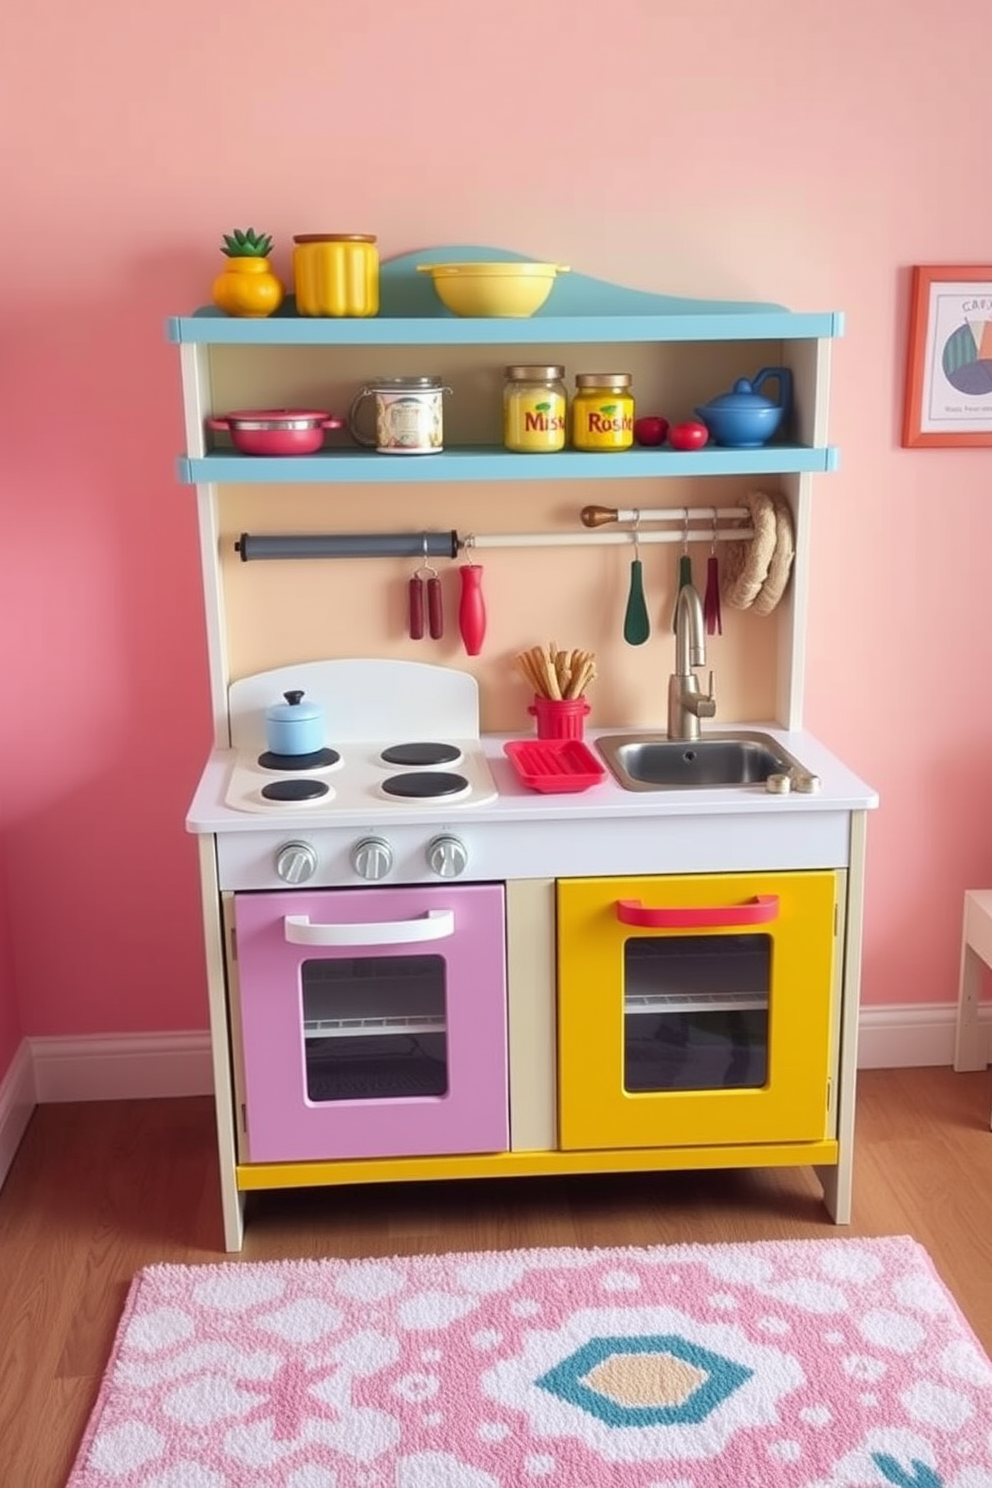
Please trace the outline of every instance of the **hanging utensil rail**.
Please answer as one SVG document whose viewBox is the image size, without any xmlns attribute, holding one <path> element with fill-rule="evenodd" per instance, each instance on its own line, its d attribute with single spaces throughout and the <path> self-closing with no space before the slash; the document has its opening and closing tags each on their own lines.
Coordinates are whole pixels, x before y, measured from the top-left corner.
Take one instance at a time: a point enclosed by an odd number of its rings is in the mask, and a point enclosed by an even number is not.
<svg viewBox="0 0 992 1488">
<path fill-rule="evenodd" d="M 631 545 L 635 537 L 632 531 L 590 533 L 472 534 L 463 541 L 471 546 L 478 548 L 557 546 Z M 712 529 L 691 529 L 686 532 L 681 529 L 677 531 L 647 532 L 640 530 L 637 535 L 639 545 L 656 543 L 709 542 L 715 539 Z M 716 541 L 749 540 L 753 535 L 753 528 L 735 528 L 716 533 Z"/>
<path fill-rule="evenodd" d="M 745 507 L 714 508 L 616 509 L 586 507 L 581 514 L 583 522 L 597 530 L 553 533 L 504 533 L 459 535 L 458 531 L 348 534 L 241 534 L 233 546 L 243 561 L 289 559 L 385 557 L 454 558 L 465 549 L 617 545 L 633 543 L 634 531 L 599 531 L 603 523 L 651 520 L 678 524 L 673 530 L 645 531 L 637 527 L 637 540 L 640 544 L 745 541 L 753 536 L 752 526 L 717 526 L 718 522 L 745 519 L 751 514 Z M 688 522 L 707 520 L 706 528 L 690 528 Z M 586 513 L 607 513 L 596 521 L 587 521 Z"/>
<path fill-rule="evenodd" d="M 732 520 L 747 519 L 750 515 L 749 509 L 743 506 L 727 507 L 706 507 L 614 509 L 596 505 L 587 505 L 580 511 L 580 518 L 584 526 L 594 528 L 617 522 L 636 522 L 653 521 L 676 522 Z"/>
<path fill-rule="evenodd" d="M 464 543 L 455 530 L 436 532 L 424 532 L 356 534 L 298 534 L 290 535 L 241 533 L 234 545 L 243 562 L 264 559 L 298 559 L 351 557 L 416 557 L 424 560 L 435 557 L 455 558 Z"/>
</svg>

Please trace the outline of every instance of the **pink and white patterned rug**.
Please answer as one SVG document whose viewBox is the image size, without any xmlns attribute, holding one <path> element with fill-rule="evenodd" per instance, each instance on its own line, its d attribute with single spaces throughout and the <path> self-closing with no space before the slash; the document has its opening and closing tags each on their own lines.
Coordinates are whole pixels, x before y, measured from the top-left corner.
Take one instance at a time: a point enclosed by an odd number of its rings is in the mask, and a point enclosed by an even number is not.
<svg viewBox="0 0 992 1488">
<path fill-rule="evenodd" d="M 67 1488 L 604 1488 L 992 1488 L 992 1367 L 920 1245 L 906 1237 L 594 1250 L 556 1249 L 380 1259 L 150 1267 L 132 1285 L 106 1375 Z"/>
</svg>

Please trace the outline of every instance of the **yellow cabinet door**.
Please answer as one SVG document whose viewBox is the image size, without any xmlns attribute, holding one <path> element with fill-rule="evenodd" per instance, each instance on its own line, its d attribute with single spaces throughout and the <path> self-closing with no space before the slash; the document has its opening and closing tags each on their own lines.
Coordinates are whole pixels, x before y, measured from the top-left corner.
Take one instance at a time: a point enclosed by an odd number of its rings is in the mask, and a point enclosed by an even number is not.
<svg viewBox="0 0 992 1488">
<path fill-rule="evenodd" d="M 560 880 L 557 887 L 560 1146 L 565 1150 L 657 1146 L 720 1145 L 819 1140 L 826 1136 L 837 881 L 834 872 L 802 872 Z"/>
</svg>

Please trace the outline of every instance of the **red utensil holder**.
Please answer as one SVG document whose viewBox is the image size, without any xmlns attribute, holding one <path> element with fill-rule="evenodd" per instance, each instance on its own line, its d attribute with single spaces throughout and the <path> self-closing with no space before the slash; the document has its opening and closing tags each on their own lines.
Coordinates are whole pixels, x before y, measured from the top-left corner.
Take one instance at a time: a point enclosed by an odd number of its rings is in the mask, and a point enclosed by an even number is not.
<svg viewBox="0 0 992 1488">
<path fill-rule="evenodd" d="M 590 705 L 582 698 L 558 700 L 535 695 L 533 704 L 528 707 L 528 712 L 536 718 L 537 735 L 538 739 L 582 739 L 584 735 L 584 721 L 590 710 Z"/>
</svg>

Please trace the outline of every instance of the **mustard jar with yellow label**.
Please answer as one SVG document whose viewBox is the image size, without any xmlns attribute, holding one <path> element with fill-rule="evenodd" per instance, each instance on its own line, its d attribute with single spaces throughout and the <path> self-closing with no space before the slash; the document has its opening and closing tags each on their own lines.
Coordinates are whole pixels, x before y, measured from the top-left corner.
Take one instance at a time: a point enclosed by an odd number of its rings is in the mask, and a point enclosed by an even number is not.
<svg viewBox="0 0 992 1488">
<path fill-rule="evenodd" d="M 519 365 L 505 367 L 503 402 L 503 434 L 505 447 L 512 452 L 555 452 L 564 449 L 567 432 L 567 390 L 564 382 L 565 368 L 558 365 Z"/>
<path fill-rule="evenodd" d="M 632 448 L 635 404 L 631 389 L 632 377 L 631 373 L 586 373 L 576 375 L 576 392 L 572 402 L 572 441 L 575 449 L 590 451 L 620 451 Z"/>
</svg>

